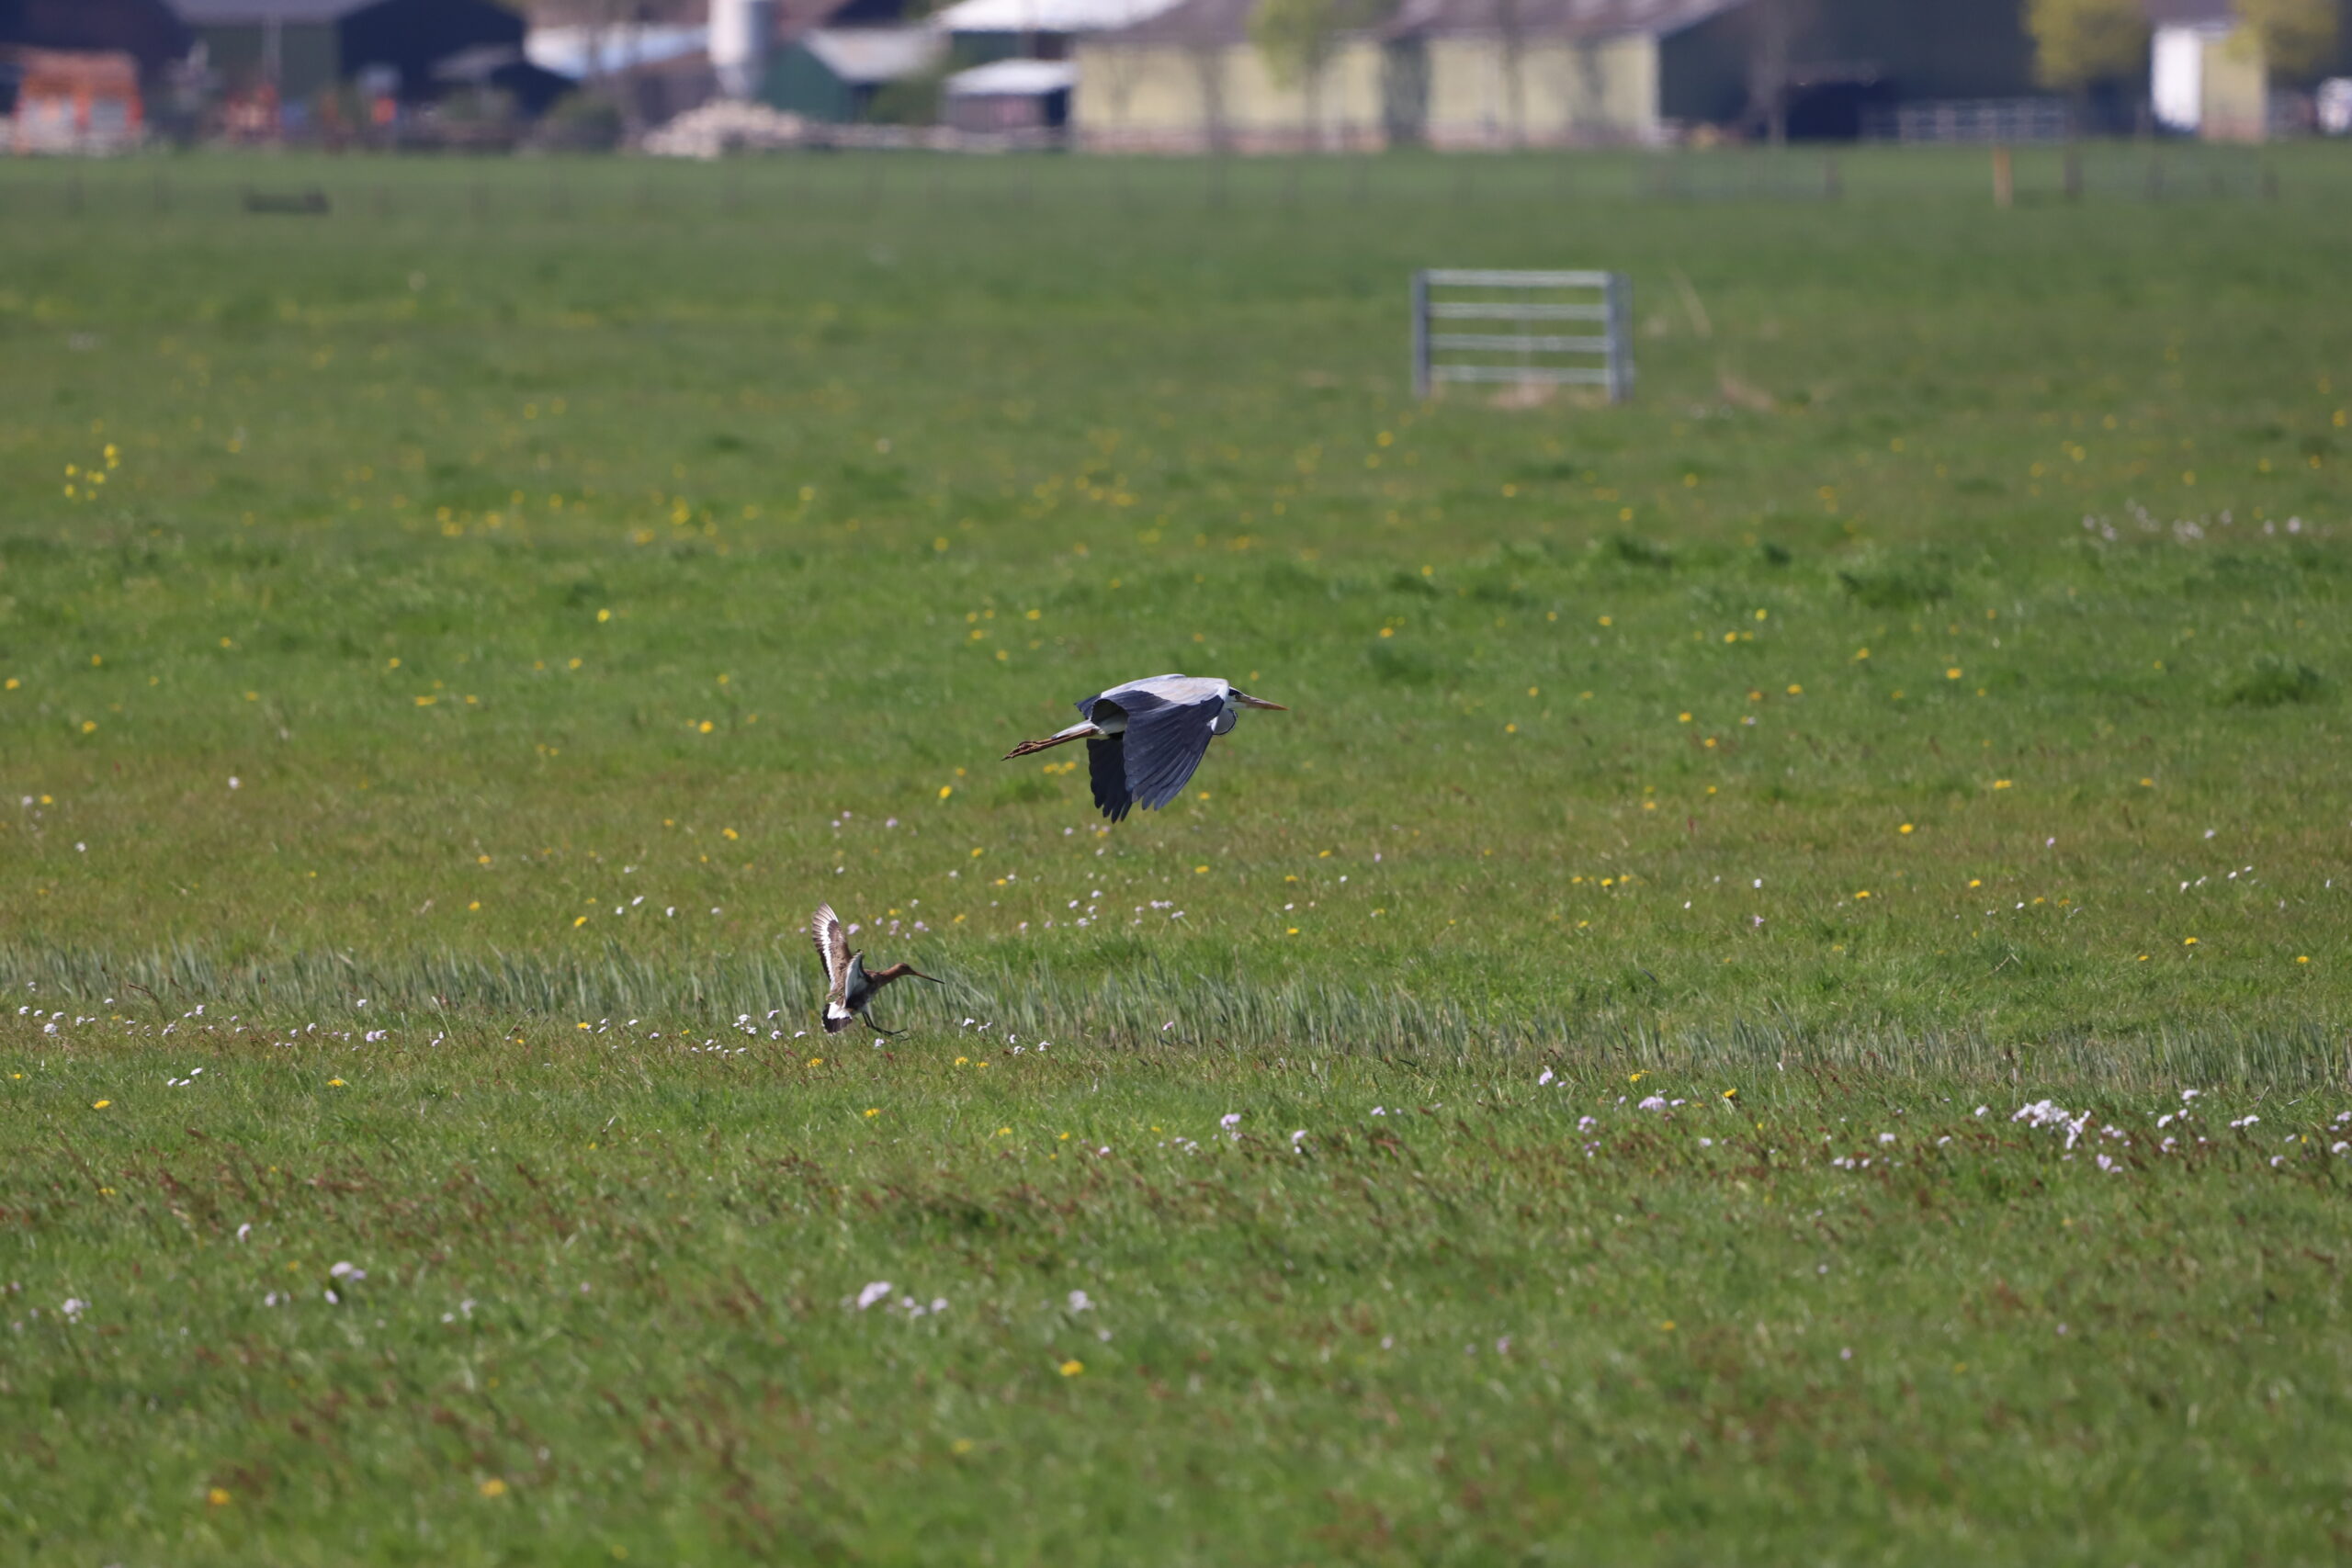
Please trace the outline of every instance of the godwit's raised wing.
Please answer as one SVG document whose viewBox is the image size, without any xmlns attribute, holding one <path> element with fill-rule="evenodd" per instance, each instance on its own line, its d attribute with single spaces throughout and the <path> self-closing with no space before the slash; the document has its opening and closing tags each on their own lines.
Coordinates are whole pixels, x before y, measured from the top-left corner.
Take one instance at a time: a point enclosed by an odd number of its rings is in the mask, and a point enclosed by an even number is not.
<svg viewBox="0 0 2352 1568">
<path fill-rule="evenodd" d="M 829 904 L 819 906 L 811 921 L 810 933 L 828 976 L 829 990 L 823 1014 L 824 1027 L 829 1033 L 837 1033 L 847 1028 L 854 1017 L 847 998 L 853 962 L 842 924 Z"/>
</svg>

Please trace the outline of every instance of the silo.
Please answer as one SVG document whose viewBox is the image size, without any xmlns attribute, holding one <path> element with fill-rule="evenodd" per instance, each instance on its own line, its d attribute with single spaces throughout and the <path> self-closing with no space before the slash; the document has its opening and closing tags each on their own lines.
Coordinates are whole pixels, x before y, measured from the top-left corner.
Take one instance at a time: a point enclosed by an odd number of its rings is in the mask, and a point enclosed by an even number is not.
<svg viewBox="0 0 2352 1568">
<path fill-rule="evenodd" d="M 711 0 L 708 30 L 708 55 L 723 92 L 730 97 L 741 99 L 757 96 L 764 80 L 768 45 L 773 33 L 774 0 Z"/>
</svg>

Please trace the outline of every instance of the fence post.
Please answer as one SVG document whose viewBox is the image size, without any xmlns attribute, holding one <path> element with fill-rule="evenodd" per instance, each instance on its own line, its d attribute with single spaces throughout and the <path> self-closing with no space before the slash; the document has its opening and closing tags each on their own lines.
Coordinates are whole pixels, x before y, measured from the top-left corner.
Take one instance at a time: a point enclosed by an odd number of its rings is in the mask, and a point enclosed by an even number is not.
<svg viewBox="0 0 2352 1568">
<path fill-rule="evenodd" d="M 1427 402 L 1431 395 L 1430 357 L 1429 340 L 1429 276 L 1425 269 L 1414 272 L 1412 282 L 1412 373 L 1416 401 Z"/>
<path fill-rule="evenodd" d="M 1996 208 L 2007 209 L 2013 205 L 2014 190 L 2012 156 L 2009 148 L 2005 145 L 1996 145 L 1992 152 L 1993 193 Z"/>
<path fill-rule="evenodd" d="M 2083 175 L 2080 150 L 2071 143 L 2064 150 L 2063 166 L 2064 197 L 2070 202 L 2080 201 L 2083 194 Z"/>
<path fill-rule="evenodd" d="M 1611 403 L 1623 403 L 1632 397 L 1634 377 L 1632 351 L 1631 284 L 1627 274 L 1611 272 L 1606 288 L 1605 298 L 1609 311 L 1608 391 Z"/>
</svg>

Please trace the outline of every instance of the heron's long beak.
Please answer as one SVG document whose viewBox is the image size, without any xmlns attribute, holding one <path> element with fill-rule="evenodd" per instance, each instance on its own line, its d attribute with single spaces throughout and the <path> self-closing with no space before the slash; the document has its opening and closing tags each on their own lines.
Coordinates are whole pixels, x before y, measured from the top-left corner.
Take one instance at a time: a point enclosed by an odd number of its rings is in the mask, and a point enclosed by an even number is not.
<svg viewBox="0 0 2352 1568">
<path fill-rule="evenodd" d="M 1245 707 L 1280 711 L 1289 711 L 1284 705 L 1255 697 L 1236 690 L 1233 694 L 1236 701 Z"/>
</svg>

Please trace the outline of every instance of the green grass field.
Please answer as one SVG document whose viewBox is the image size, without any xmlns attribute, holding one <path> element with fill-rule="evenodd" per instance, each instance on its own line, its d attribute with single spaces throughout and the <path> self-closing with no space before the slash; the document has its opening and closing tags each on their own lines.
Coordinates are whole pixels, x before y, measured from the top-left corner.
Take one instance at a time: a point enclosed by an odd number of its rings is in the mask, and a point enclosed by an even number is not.
<svg viewBox="0 0 2352 1568">
<path fill-rule="evenodd" d="M 2310 146 L 2245 160 L 2098 149 L 2083 202 L 2056 201 L 2055 159 L 2021 158 L 2019 207 L 1993 209 L 1980 154 L 1849 153 L 1822 201 L 1818 160 L 1498 159 L 1236 164 L 839 157 L 715 166 L 205 159 L 0 169 L 0 1553 L 45 1562 L 2323 1562 L 2352 1550 L 2351 1176 L 2352 814 L 2344 795 L 2351 591 L 2352 157 Z M 1404 285 L 1419 265 L 1615 266 L 1634 278 L 1642 388 L 1632 405 L 1410 396 Z M 1229 676 L 1293 711 L 1246 716 L 1176 807 L 1105 829 L 1062 756 L 996 761 L 1103 683 L 1167 669 Z M 881 998 L 888 1047 L 814 1033 L 816 901 L 951 987 Z M 247 214 L 241 194 L 316 188 L 327 217 Z"/>
</svg>

